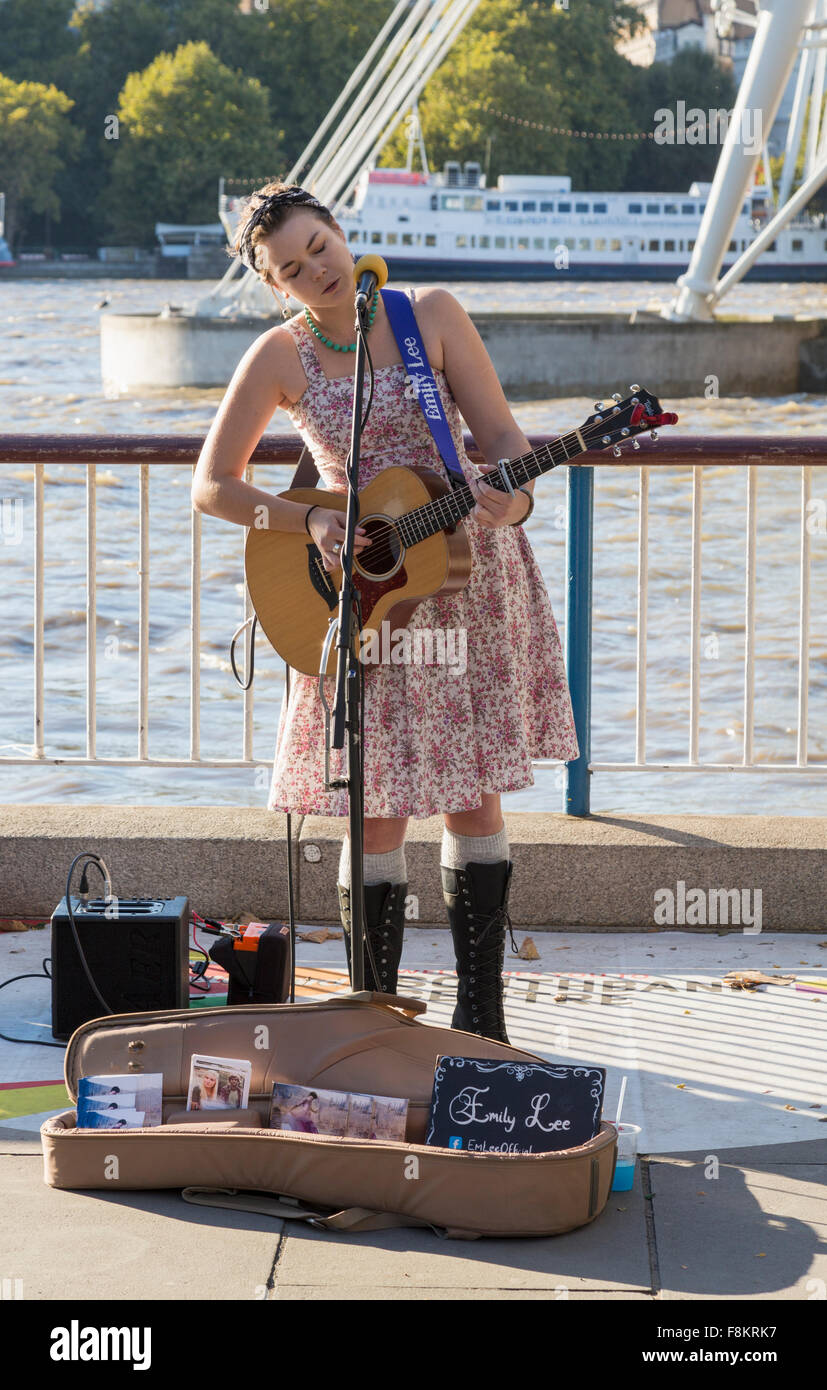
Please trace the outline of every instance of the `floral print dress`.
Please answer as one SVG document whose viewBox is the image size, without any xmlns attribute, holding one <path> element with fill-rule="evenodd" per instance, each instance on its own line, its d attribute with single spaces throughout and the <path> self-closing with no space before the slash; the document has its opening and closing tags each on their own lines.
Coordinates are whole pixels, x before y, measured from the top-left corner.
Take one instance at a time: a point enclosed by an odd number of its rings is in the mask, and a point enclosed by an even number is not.
<svg viewBox="0 0 827 1390">
<path fill-rule="evenodd" d="M 364 726 L 365 816 L 372 817 L 424 817 L 479 808 L 482 793 L 508 792 L 533 785 L 531 758 L 576 759 L 578 747 L 558 630 L 538 565 L 522 526 L 486 528 L 469 517 L 464 522 L 472 553 L 472 572 L 466 587 L 455 594 L 423 600 L 410 618 L 411 648 L 406 661 L 402 641 L 385 641 L 374 662 L 364 661 Z M 324 788 L 324 716 L 316 678 L 291 669 L 289 700 L 284 698 L 267 809 L 333 815 L 348 814 L 347 791 Z M 329 379 L 322 368 L 302 312 L 289 321 L 308 383 L 296 405 L 284 408 L 312 454 L 325 488 L 346 492 L 345 464 L 350 444 L 353 374 Z M 375 370 L 373 399 L 360 450 L 360 489 L 387 465 L 425 466 L 448 476 L 401 361 Z M 464 451 L 462 422 L 444 370 L 432 368 L 463 471 L 470 480 L 476 470 Z M 330 750 L 330 778 L 346 775 L 346 751 Z M 332 707 L 335 681 L 326 679 L 326 695 Z M 430 636 L 417 639 L 417 629 L 430 629 Z"/>
</svg>

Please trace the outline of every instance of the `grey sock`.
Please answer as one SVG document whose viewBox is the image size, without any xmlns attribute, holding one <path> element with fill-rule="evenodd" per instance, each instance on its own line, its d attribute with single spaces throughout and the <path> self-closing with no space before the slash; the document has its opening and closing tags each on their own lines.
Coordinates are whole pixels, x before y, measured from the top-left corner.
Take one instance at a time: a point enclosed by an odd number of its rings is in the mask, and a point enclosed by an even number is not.
<svg viewBox="0 0 827 1390">
<path fill-rule="evenodd" d="M 407 883 L 407 869 L 404 844 L 397 849 L 384 854 L 365 854 L 363 862 L 364 881 L 366 885 L 384 883 Z M 349 841 L 347 835 L 344 840 L 340 859 L 338 881 L 341 886 L 348 888 L 351 886 Z"/>
<path fill-rule="evenodd" d="M 443 831 L 441 851 L 441 863 L 445 868 L 463 869 L 471 862 L 491 863 L 509 860 L 509 843 L 505 826 L 498 832 L 488 837 L 478 837 L 458 835 L 450 830 L 446 826 Z"/>
</svg>

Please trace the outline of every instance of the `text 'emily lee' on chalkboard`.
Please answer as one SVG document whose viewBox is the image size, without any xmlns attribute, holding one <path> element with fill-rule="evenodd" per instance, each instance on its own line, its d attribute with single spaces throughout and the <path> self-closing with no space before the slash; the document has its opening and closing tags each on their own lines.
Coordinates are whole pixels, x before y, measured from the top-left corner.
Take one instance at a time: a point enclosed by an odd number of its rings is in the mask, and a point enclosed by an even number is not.
<svg viewBox="0 0 827 1390">
<path fill-rule="evenodd" d="M 587 1142 L 599 1133 L 606 1075 L 605 1068 L 577 1065 L 501 1062 L 451 1056 L 438 1058 L 426 1144 L 478 1152 L 537 1153 L 567 1149 Z"/>
</svg>

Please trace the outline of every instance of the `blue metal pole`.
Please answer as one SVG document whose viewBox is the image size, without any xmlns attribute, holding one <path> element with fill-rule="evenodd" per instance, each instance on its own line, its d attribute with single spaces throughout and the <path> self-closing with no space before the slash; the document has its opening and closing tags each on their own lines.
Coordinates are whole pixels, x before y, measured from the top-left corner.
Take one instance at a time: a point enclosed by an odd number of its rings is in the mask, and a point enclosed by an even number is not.
<svg viewBox="0 0 827 1390">
<path fill-rule="evenodd" d="M 594 466 L 577 465 L 568 467 L 567 487 L 566 600 L 566 666 L 580 756 L 566 764 L 565 812 L 572 815 L 588 816 L 590 808 L 590 787 L 588 766 L 591 755 L 591 656 L 592 610 L 593 502 Z"/>
</svg>

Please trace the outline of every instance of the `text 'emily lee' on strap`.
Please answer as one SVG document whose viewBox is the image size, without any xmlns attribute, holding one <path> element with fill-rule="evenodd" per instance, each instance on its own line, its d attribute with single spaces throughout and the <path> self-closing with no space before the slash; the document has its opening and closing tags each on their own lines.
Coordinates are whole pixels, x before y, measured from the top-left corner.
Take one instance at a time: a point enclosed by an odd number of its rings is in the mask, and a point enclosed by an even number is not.
<svg viewBox="0 0 827 1390">
<path fill-rule="evenodd" d="M 454 442 L 411 303 L 407 295 L 401 291 L 382 289 L 381 293 L 388 318 L 416 396 L 453 486 L 465 485 L 466 480 L 461 467 Z"/>
</svg>

